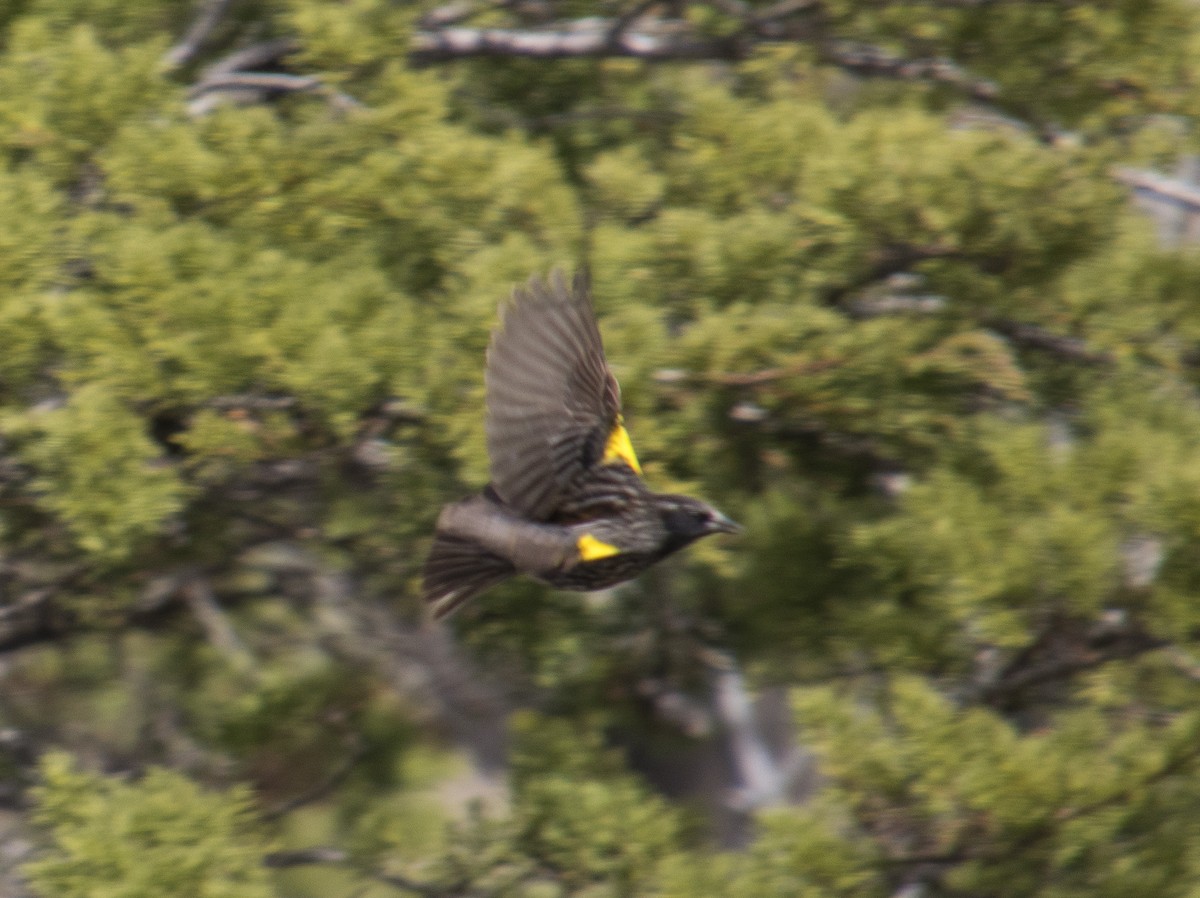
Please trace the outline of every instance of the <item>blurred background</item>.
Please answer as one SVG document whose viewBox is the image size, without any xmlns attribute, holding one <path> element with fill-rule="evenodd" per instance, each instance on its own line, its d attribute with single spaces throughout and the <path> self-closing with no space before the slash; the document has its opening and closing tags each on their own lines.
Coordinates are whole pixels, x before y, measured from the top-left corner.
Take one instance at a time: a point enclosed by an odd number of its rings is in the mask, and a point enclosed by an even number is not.
<svg viewBox="0 0 1200 898">
<path fill-rule="evenodd" d="M 1200 6 L 1189 0 L 344 0 L 7 0 L 0 4 L 0 888 L 2 898 L 387 898 L 675 898 L 1196 897 L 1200 888 L 1200 170 Z M 588 264 L 610 360 L 623 385 L 627 421 L 651 486 L 705 497 L 748 526 L 742 539 L 704 542 L 618 590 L 583 597 L 514 581 L 437 628 L 422 620 L 419 570 L 439 507 L 486 483 L 481 363 L 497 304 L 530 275 Z"/>
</svg>

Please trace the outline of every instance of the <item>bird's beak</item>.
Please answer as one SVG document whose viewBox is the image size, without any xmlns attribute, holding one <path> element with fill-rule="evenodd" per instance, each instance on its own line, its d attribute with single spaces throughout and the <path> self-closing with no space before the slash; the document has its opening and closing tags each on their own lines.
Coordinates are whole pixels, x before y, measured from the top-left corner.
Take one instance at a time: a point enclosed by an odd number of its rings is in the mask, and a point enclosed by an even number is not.
<svg viewBox="0 0 1200 898">
<path fill-rule="evenodd" d="M 738 534 L 744 531 L 743 527 L 731 519 L 719 513 L 714 513 L 707 527 L 711 533 L 719 533 Z"/>
</svg>

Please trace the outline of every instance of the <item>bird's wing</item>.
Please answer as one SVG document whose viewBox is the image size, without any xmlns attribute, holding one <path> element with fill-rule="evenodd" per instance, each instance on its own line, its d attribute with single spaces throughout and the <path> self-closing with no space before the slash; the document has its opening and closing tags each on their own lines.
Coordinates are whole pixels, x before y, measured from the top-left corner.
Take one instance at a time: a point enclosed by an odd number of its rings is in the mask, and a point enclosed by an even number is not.
<svg viewBox="0 0 1200 898">
<path fill-rule="evenodd" d="M 534 520 L 549 520 L 565 497 L 571 495 L 597 464 L 625 464 L 640 471 L 621 418 L 619 387 L 607 365 L 585 278 L 578 275 L 570 287 L 558 270 L 546 282 L 536 278 L 514 292 L 513 300 L 502 312 L 502 325 L 493 333 L 487 356 L 486 375 L 487 405 L 487 440 L 493 487 L 506 504 Z"/>
</svg>

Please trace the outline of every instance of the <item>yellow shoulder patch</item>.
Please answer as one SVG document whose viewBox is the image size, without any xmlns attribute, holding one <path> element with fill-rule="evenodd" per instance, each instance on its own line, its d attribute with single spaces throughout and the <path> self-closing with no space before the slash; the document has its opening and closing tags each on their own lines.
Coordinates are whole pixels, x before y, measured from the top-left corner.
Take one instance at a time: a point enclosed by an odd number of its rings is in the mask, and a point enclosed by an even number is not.
<svg viewBox="0 0 1200 898">
<path fill-rule="evenodd" d="M 585 533 L 577 539 L 577 547 L 582 561 L 593 561 L 613 556 L 620 554 L 620 550 L 616 547 L 598 540 L 590 534 Z"/>
<path fill-rule="evenodd" d="M 608 437 L 602 459 L 602 463 L 609 464 L 618 461 L 623 461 L 638 474 L 642 475 L 642 470 L 633 448 L 628 432 L 624 426 L 622 417 L 618 417 L 616 425 Z"/>
</svg>

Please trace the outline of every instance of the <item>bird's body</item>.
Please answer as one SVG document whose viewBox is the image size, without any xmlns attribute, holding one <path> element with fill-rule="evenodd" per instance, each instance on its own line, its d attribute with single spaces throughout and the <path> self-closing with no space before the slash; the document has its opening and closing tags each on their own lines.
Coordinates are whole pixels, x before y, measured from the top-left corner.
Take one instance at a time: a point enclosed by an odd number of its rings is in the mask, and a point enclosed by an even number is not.
<svg viewBox="0 0 1200 898">
<path fill-rule="evenodd" d="M 606 363 L 585 280 L 577 277 L 571 288 L 557 272 L 549 282 L 534 280 L 516 293 L 504 316 L 503 328 L 494 332 L 487 356 L 487 432 L 492 481 L 482 494 L 446 506 L 439 517 L 434 543 L 425 567 L 424 596 L 436 618 L 444 617 L 475 595 L 516 574 L 527 574 L 558 588 L 582 591 L 601 589 L 628 580 L 661 559 L 706 534 L 734 531 L 737 526 L 711 507 L 692 497 L 653 493 L 645 484 L 620 412 L 619 389 Z"/>
</svg>

